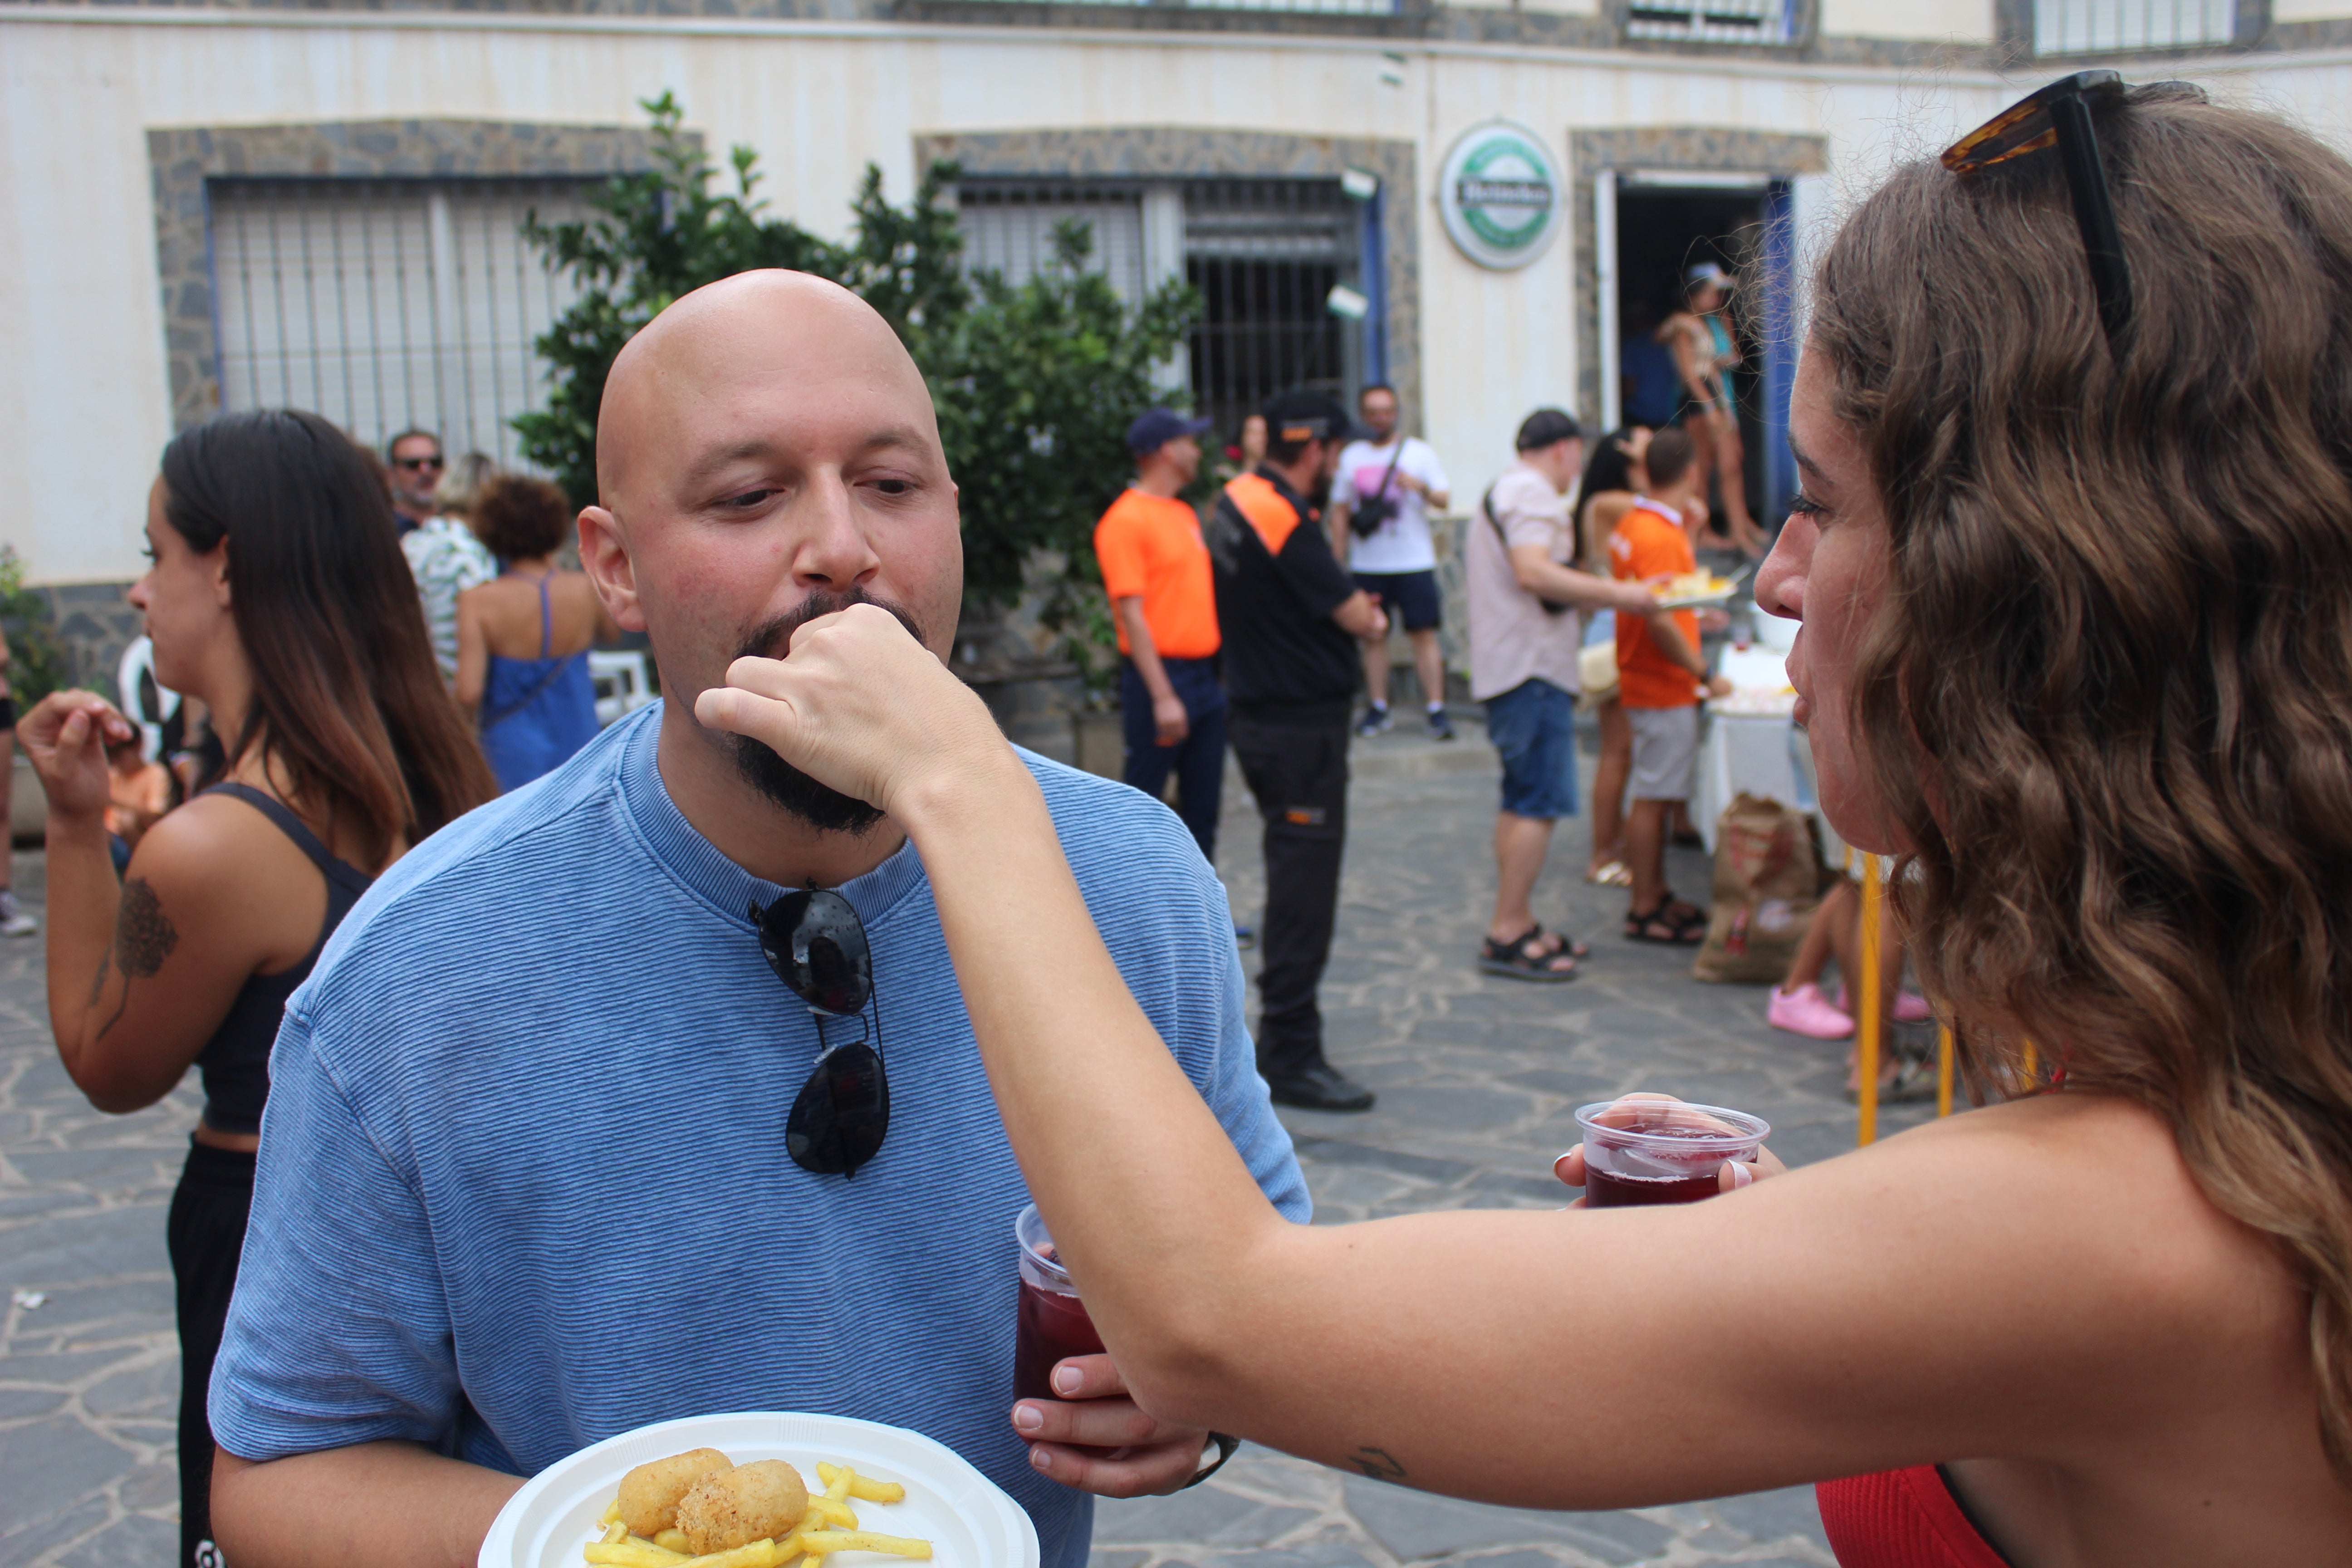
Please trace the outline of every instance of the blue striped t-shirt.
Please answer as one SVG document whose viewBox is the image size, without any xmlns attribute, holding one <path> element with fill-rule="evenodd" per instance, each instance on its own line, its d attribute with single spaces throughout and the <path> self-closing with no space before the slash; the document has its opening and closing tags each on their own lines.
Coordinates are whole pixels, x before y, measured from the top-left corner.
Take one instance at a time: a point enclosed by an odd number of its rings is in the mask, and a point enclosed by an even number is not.
<svg viewBox="0 0 2352 1568">
<path fill-rule="evenodd" d="M 746 906 L 779 896 L 698 836 L 672 804 L 654 764 L 663 704 L 612 728 L 559 771 L 433 835 L 373 887 L 290 1003 L 275 1050 L 250 1233 L 210 1392 L 211 1423 L 223 1447 L 254 1461 L 381 1439 L 412 1440 L 499 1470 L 527 1475 L 607 1436 L 667 1418 L 748 1408 L 833 1412 L 913 1427 L 955 1448 L 1021 1502 L 1036 1523 L 1048 1568 L 1076 1568 L 1087 1556 L 1091 1500 L 1038 1477 L 1008 1423 L 1017 1281 L 1013 1221 L 1027 1195 L 992 1099 L 922 868 L 910 846 L 841 889 L 866 927 L 893 1109 L 886 1144 L 853 1179 L 809 1175 L 786 1154 L 783 1122 L 819 1049 L 814 1019 L 761 959 Z M 1287 1136 L 1272 1114 L 1243 1019 L 1243 981 L 1224 892 L 1174 815 L 1142 793 L 1029 756 L 1092 914 L 1135 995 L 1281 1211 L 1303 1221 L 1309 1203 Z M 827 1044 L 856 1037 L 846 1020 L 824 1024 Z"/>
</svg>

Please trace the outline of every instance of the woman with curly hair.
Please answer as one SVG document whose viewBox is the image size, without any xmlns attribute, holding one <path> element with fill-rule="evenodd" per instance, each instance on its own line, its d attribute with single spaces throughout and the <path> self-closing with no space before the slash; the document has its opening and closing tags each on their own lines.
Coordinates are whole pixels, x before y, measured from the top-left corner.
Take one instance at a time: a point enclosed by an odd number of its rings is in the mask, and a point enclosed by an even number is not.
<svg viewBox="0 0 2352 1568">
<path fill-rule="evenodd" d="M 1348 1226 L 1289 1226 L 1269 1208 L 1121 984 L 1062 860 L 1042 798 L 979 704 L 886 616 L 860 607 L 803 627 L 784 661 L 741 660 L 698 711 L 889 812 L 921 854 L 1014 1151 L 1096 1325 L 1143 1409 L 1412 1486 L 1532 1507 L 1623 1508 L 1817 1481 L 1829 1535 L 1847 1568 L 2171 1568 L 2343 1564 L 2352 1533 L 2352 164 L 2303 132 L 2172 85 L 2135 89 L 2096 71 L 2058 82 L 1935 162 L 1901 168 L 1848 221 L 1822 266 L 1790 419 L 1805 493 L 1757 584 L 1759 605 L 1804 623 L 1790 659 L 1831 822 L 1850 843 L 1901 860 L 1893 886 L 1926 988 L 1958 1027 L 1970 1075 L 2003 1101 L 1764 1182 L 1735 1164 L 1706 1203 L 1570 1213 L 1436 1213 Z M 1041 1471 L 1075 1480 L 1098 1442 L 1087 1405 L 1014 1406 Z M 1055 1373 L 1066 1398 L 1112 1374 L 1083 1361 Z"/>
<path fill-rule="evenodd" d="M 592 644 L 618 631 L 583 573 L 561 569 L 557 556 L 573 515 L 561 490 L 543 479 L 504 473 L 487 480 L 478 492 L 471 519 L 475 533 L 505 565 L 498 577 L 458 595 L 457 700 L 478 717 L 483 749 L 503 791 L 512 790 L 555 769 L 596 736 L 598 727 L 587 655 Z"/>
</svg>

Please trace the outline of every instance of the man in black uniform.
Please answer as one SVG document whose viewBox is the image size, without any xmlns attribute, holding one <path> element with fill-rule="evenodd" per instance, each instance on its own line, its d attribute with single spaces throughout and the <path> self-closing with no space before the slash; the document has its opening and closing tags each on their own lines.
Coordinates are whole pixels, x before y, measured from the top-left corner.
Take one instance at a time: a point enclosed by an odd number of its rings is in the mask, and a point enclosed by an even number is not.
<svg viewBox="0 0 2352 1568">
<path fill-rule="evenodd" d="M 1280 395 L 1265 405 L 1269 441 L 1264 463 L 1223 487 L 1208 527 L 1230 714 L 1228 739 L 1263 817 L 1266 904 L 1261 937 L 1259 1064 L 1276 1102 L 1322 1110 L 1367 1110 L 1375 1098 L 1325 1060 L 1318 991 L 1332 940 L 1345 832 L 1348 746 L 1353 698 L 1360 679 L 1360 638 L 1385 637 L 1386 620 L 1376 601 L 1358 588 L 1333 554 L 1319 509 L 1349 428 L 1344 409 L 1326 395 L 1300 392 Z"/>
</svg>

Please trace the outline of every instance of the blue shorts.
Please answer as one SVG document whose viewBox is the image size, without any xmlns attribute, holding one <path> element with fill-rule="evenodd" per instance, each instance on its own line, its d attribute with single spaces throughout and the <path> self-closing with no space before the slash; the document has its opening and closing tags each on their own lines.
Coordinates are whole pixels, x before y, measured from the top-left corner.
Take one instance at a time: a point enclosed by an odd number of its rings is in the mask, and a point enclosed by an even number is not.
<svg viewBox="0 0 2352 1568">
<path fill-rule="evenodd" d="M 1533 678 L 1486 702 L 1488 734 L 1503 760 L 1500 810 L 1515 816 L 1549 820 L 1577 814 L 1577 782 L 1573 695 L 1540 678 Z"/>
<path fill-rule="evenodd" d="M 1433 630 L 1441 625 L 1442 599 L 1433 570 L 1391 574 L 1353 573 L 1353 579 L 1359 588 L 1379 598 L 1393 626 L 1400 624 L 1407 631 Z"/>
</svg>

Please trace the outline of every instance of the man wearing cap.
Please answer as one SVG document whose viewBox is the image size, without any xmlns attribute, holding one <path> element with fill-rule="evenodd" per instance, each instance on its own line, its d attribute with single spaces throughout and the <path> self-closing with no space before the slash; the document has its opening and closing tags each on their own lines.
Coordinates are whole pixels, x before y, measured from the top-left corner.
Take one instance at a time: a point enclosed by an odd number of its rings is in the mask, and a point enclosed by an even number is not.
<svg viewBox="0 0 2352 1568">
<path fill-rule="evenodd" d="M 1360 679 L 1358 638 L 1384 637 L 1388 626 L 1376 600 L 1356 585 L 1334 556 L 1319 509 L 1349 426 L 1344 409 L 1326 395 L 1300 392 L 1279 395 L 1265 405 L 1269 444 L 1264 463 L 1224 486 L 1210 519 L 1208 537 L 1223 647 L 1231 744 L 1263 817 L 1266 900 L 1262 933 L 1258 1063 L 1276 1102 L 1325 1110 L 1367 1110 L 1375 1098 L 1326 1061 L 1317 994 L 1333 933 L 1346 826 L 1347 751 L 1353 699 Z"/>
<path fill-rule="evenodd" d="M 1742 444 L 1732 372 L 1743 360 L 1727 308 L 1733 278 L 1711 259 L 1689 268 L 1684 283 L 1685 308 L 1669 316 L 1656 335 L 1672 351 L 1684 391 L 1680 423 L 1695 443 L 1700 474 L 1717 477 L 1728 532 L 1724 543 L 1751 556 L 1760 557 L 1769 542 L 1748 513 Z"/>
<path fill-rule="evenodd" d="M 1532 913 L 1531 899 L 1558 818 L 1576 812 L 1575 713 L 1581 639 L 1578 607 L 1610 608 L 1640 616 L 1656 608 L 1653 595 L 1642 583 L 1614 581 L 1569 568 L 1577 552 L 1574 493 L 1583 463 L 1580 426 L 1565 411 L 1546 407 L 1528 416 L 1516 435 L 1517 461 L 1486 493 L 1465 535 L 1464 551 L 1473 697 L 1486 704 L 1488 733 L 1503 762 L 1501 796 L 1494 843 L 1498 875 L 1496 902 L 1477 963 L 1483 973 L 1522 980 L 1557 983 L 1572 979 L 1582 950 L 1560 934 L 1546 931 Z"/>
<path fill-rule="evenodd" d="M 1207 859 L 1213 865 L 1225 744 L 1226 699 L 1215 668 L 1220 639 L 1210 560 L 1196 512 L 1177 496 L 1196 475 L 1202 457 L 1197 437 L 1212 424 L 1156 406 L 1136 418 L 1126 437 L 1138 474 L 1097 522 L 1093 543 L 1112 607 L 1120 653 L 1125 782 L 1157 798 L 1173 772 L 1177 780 L 1176 809 Z"/>
</svg>

